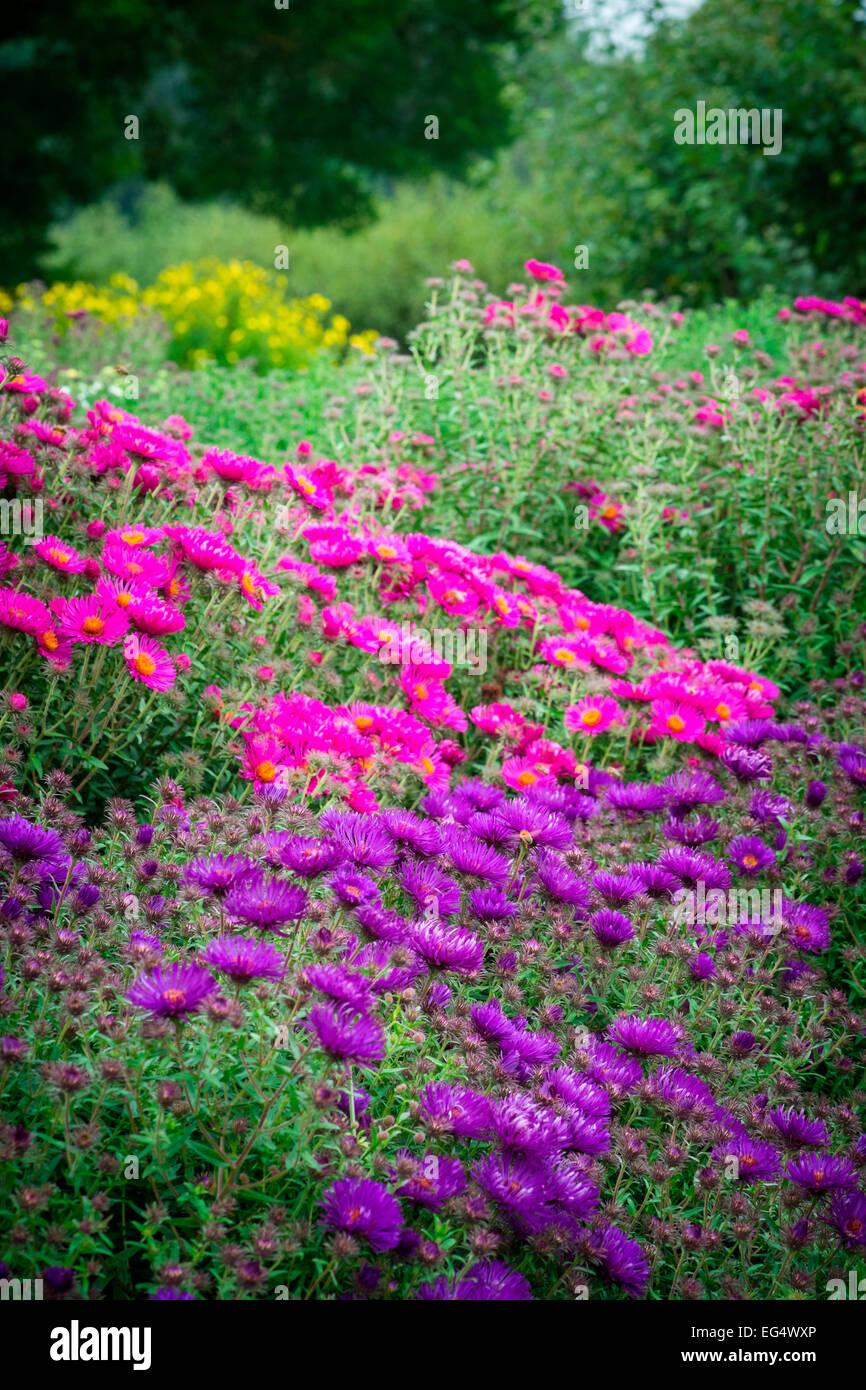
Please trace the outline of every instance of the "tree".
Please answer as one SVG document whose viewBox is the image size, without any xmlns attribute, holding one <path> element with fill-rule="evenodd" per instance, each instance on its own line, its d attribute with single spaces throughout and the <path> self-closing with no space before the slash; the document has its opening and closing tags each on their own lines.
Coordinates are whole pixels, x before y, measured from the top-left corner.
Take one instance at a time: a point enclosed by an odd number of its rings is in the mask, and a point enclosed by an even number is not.
<svg viewBox="0 0 866 1390">
<path fill-rule="evenodd" d="M 6 215 L 0 234 L 0 282 L 18 281 L 33 273 L 45 245 L 45 228 L 57 215 L 100 196 L 124 179 L 167 180 L 182 197 L 201 199 L 227 196 L 300 225 L 357 225 L 367 214 L 376 176 L 416 175 L 435 170 L 459 175 L 473 158 L 491 153 L 512 134 L 504 80 L 537 31 L 561 22 L 544 0 L 326 0 L 230 0 L 41 0 L 5 15 L 0 70 L 3 78 Z"/>
</svg>

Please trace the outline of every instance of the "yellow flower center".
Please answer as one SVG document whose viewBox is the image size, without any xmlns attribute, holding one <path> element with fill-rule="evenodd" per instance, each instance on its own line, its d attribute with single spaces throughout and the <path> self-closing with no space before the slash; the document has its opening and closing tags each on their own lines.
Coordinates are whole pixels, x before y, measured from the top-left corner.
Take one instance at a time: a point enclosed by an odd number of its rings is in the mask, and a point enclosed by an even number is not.
<svg viewBox="0 0 866 1390">
<path fill-rule="evenodd" d="M 601 713 L 598 709 L 592 708 L 584 711 L 581 716 L 581 723 L 586 726 L 593 727 L 600 723 L 602 717 Z"/>
<path fill-rule="evenodd" d="M 575 655 L 570 649 L 564 648 L 560 648 L 555 651 L 554 655 L 555 659 L 566 664 L 572 663 L 575 659 Z"/>
<path fill-rule="evenodd" d="M 744 855 L 743 862 L 744 866 L 751 868 L 757 867 L 757 858 L 752 855 Z"/>
</svg>

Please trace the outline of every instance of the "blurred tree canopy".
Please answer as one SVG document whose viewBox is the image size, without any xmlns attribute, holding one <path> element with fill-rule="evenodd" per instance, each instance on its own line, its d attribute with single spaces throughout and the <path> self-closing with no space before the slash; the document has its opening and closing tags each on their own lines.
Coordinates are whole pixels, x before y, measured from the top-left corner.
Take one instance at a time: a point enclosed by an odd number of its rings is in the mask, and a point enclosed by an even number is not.
<svg viewBox="0 0 866 1390">
<path fill-rule="evenodd" d="M 433 169 L 458 175 L 474 157 L 491 153 L 512 134 L 502 75 L 539 32 L 561 24 L 561 14 L 545 0 L 200 0 L 39 0 L 6 11 L 0 57 L 4 102 L 6 217 L 0 231 L 0 281 L 19 280 L 35 271 L 45 246 L 45 229 L 54 217 L 99 197 L 126 179 L 167 180 L 183 198 L 231 197 L 254 211 L 276 215 L 298 226 L 326 223 L 357 226 L 368 212 L 374 176 L 419 176 Z M 437 139 L 428 117 L 438 120 Z"/>
</svg>

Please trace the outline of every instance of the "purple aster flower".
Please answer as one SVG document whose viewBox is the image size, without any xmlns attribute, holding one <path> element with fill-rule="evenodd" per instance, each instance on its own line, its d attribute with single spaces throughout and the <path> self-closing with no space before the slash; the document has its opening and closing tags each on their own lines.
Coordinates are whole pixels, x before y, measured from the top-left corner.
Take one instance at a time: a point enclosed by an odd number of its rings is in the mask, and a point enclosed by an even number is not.
<svg viewBox="0 0 866 1390">
<path fill-rule="evenodd" d="M 125 996 L 130 1003 L 158 1017 L 181 1018 L 198 1010 L 203 1001 L 217 990 L 217 983 L 208 970 L 194 963 L 179 961 L 173 961 L 161 965 L 154 970 L 139 977 L 133 984 Z"/>
<path fill-rule="evenodd" d="M 428 1152 L 421 1160 L 416 1159 L 417 1172 L 397 1189 L 397 1196 L 407 1198 L 433 1210 L 439 1210 L 446 1200 L 464 1191 L 467 1183 L 463 1167 L 458 1159 Z M 397 1159 L 407 1160 L 413 1157 L 406 1149 L 397 1152 Z"/>
<path fill-rule="evenodd" d="M 750 801 L 749 808 L 750 815 L 762 825 L 769 825 L 780 827 L 786 822 L 790 822 L 793 816 L 793 809 L 787 797 L 769 790 L 760 788 L 753 790 Z"/>
<path fill-rule="evenodd" d="M 589 1039 L 586 1048 L 589 1058 L 587 1073 L 589 1078 L 610 1088 L 614 1095 L 627 1092 L 637 1086 L 643 1079 L 643 1072 L 640 1063 L 636 1060 L 626 1056 L 612 1044 L 593 1034 Z"/>
<path fill-rule="evenodd" d="M 392 839 L 387 833 L 386 829 L 370 816 L 350 811 L 341 813 L 325 812 L 320 819 L 321 826 L 332 834 L 347 860 L 357 866 L 381 871 L 391 866 L 398 855 Z"/>
<path fill-rule="evenodd" d="M 731 881 L 730 871 L 724 863 L 715 859 L 710 853 L 702 853 L 686 847 L 675 849 L 666 849 L 659 855 L 658 864 L 677 877 L 683 886 L 694 889 L 702 881 L 707 889 L 726 889 L 730 887 Z"/>
<path fill-rule="evenodd" d="M 818 780 L 811 780 L 808 785 L 805 796 L 806 803 L 811 809 L 816 809 L 822 805 L 827 795 L 827 788 L 825 782 Z"/>
<path fill-rule="evenodd" d="M 679 886 L 679 881 L 673 873 L 657 864 L 649 862 L 638 862 L 632 866 L 632 871 L 640 880 L 642 892 L 654 899 L 672 896 Z"/>
<path fill-rule="evenodd" d="M 0 847 L 8 853 L 17 864 L 40 864 L 47 874 L 58 873 L 68 861 L 62 839 L 58 832 L 30 822 L 17 814 L 0 821 Z"/>
<path fill-rule="evenodd" d="M 403 865 L 397 876 L 399 883 L 418 906 L 423 909 L 435 905 L 439 917 L 454 915 L 461 910 L 461 890 L 457 882 L 430 863 L 419 863 Z"/>
<path fill-rule="evenodd" d="M 310 837 L 294 836 L 280 850 L 279 857 L 282 864 L 297 875 L 306 879 L 311 879 L 336 867 L 344 858 L 343 850 L 336 840 L 323 839 Z"/>
<path fill-rule="evenodd" d="M 505 801 L 505 794 L 503 789 L 485 781 L 481 778 L 465 779 L 457 789 L 457 794 L 462 800 L 466 800 L 476 811 L 493 811 Z"/>
<path fill-rule="evenodd" d="M 773 767 L 772 760 L 766 752 L 740 744 L 733 744 L 721 753 L 721 762 L 742 782 L 770 780 Z"/>
<path fill-rule="evenodd" d="M 607 1277 L 620 1284 L 631 1297 L 643 1297 L 649 1284 L 650 1267 L 648 1259 L 639 1243 L 627 1236 L 616 1226 L 609 1225 L 593 1229 L 589 1238 L 589 1254 Z"/>
<path fill-rule="evenodd" d="M 423 921 L 409 928 L 408 942 L 429 968 L 449 970 L 459 974 L 472 974 L 482 969 L 484 958 L 484 944 L 481 939 L 467 929 L 449 926 L 438 922 Z"/>
<path fill-rule="evenodd" d="M 375 1251 L 385 1251 L 397 1247 L 402 1225 L 402 1214 L 398 1201 L 382 1184 L 366 1178 L 342 1178 L 333 1183 L 322 1196 L 321 1203 L 324 1213 L 321 1224 L 329 1229 L 342 1231 L 355 1237 L 363 1237 Z"/>
<path fill-rule="evenodd" d="M 553 1034 L 545 1031 L 533 1031 L 526 1028 L 514 1026 L 507 1044 L 503 1049 L 505 1059 L 516 1058 L 520 1065 L 518 1070 L 522 1080 L 526 1069 L 530 1069 L 550 1062 L 559 1055 L 560 1045 Z"/>
<path fill-rule="evenodd" d="M 433 1282 L 420 1286 L 415 1295 L 416 1300 L 431 1301 L 532 1301 L 532 1294 L 528 1282 L 523 1276 L 499 1261 L 490 1261 L 473 1265 L 463 1277 L 451 1281 L 444 1275 L 440 1276 Z"/>
<path fill-rule="evenodd" d="M 782 908 L 782 916 L 785 926 L 785 935 L 792 946 L 801 951 L 819 953 L 829 948 L 830 942 L 829 918 L 824 910 L 815 905 L 784 898 Z"/>
<path fill-rule="evenodd" d="M 491 1107 L 491 1122 L 494 1134 L 504 1150 L 513 1151 L 540 1161 L 565 1149 L 569 1145 L 570 1131 L 568 1121 L 547 1106 L 536 1102 L 523 1094 L 511 1094 Z"/>
<path fill-rule="evenodd" d="M 226 936 L 210 942 L 203 956 L 207 963 L 228 976 L 237 984 L 244 984 L 256 979 L 275 980 L 281 978 L 285 970 L 285 963 L 279 952 L 272 945 L 240 936 Z"/>
<path fill-rule="evenodd" d="M 0 1061 L 9 1063 L 22 1060 L 29 1049 L 29 1045 L 23 1040 L 10 1035 L 0 1036 Z"/>
<path fill-rule="evenodd" d="M 317 1004 L 312 1007 L 306 1024 L 315 1035 L 320 1046 L 334 1059 L 364 1066 L 371 1065 L 385 1056 L 385 1035 L 379 1020 L 359 1011 L 351 1004 Z"/>
<path fill-rule="evenodd" d="M 690 819 L 671 818 L 662 825 L 661 829 L 665 838 L 674 840 L 685 846 L 698 847 L 717 839 L 721 828 L 719 821 L 709 816 L 699 815 Z"/>
<path fill-rule="evenodd" d="M 497 1000 L 493 1000 L 484 1004 L 472 1004 L 470 1011 L 472 1022 L 478 1033 L 484 1038 L 504 1046 L 511 1038 L 515 1030 L 512 1022 L 505 1014 Z"/>
<path fill-rule="evenodd" d="M 502 890 L 495 888 L 476 888 L 469 893 L 469 906 L 472 913 L 482 921 L 504 921 L 517 915 L 519 910 L 516 904 L 510 902 Z"/>
<path fill-rule="evenodd" d="M 821 1147 L 829 1142 L 830 1136 L 823 1121 L 809 1119 L 803 1111 L 796 1111 L 792 1108 L 778 1107 L 767 1112 L 767 1119 L 788 1147 L 795 1148 L 810 1146 Z"/>
<path fill-rule="evenodd" d="M 537 855 L 535 867 L 535 876 L 538 883 L 547 895 L 554 900 L 571 906 L 583 908 L 589 906 L 590 892 L 586 882 L 577 875 L 553 852 L 546 850 L 540 850 Z"/>
<path fill-rule="evenodd" d="M 273 930 L 280 934 L 279 927 L 303 917 L 307 904 L 307 895 L 304 889 L 285 881 L 270 877 L 259 872 L 246 878 L 231 888 L 225 899 L 225 910 L 232 917 L 246 922 L 260 930 Z"/>
<path fill-rule="evenodd" d="M 188 862 L 183 869 L 182 882 L 195 885 L 205 894 L 219 899 L 224 898 L 231 888 L 257 871 L 257 866 L 254 861 L 241 855 L 230 855 L 216 854 L 211 856 L 198 858 Z"/>
<path fill-rule="evenodd" d="M 844 881 L 849 886 L 857 883 L 862 878 L 864 871 L 864 865 L 858 861 L 852 859 L 847 865 L 844 874 Z"/>
<path fill-rule="evenodd" d="M 679 1119 L 693 1114 L 697 1117 L 713 1115 L 715 1100 L 707 1083 L 676 1066 L 664 1065 L 651 1074 L 648 1080 L 648 1086 L 651 1094 L 656 1101 L 668 1105 Z"/>
<path fill-rule="evenodd" d="M 603 948 L 607 950 L 614 949 L 635 936 L 634 929 L 629 918 L 612 909 L 604 909 L 594 913 L 589 920 L 589 924 L 596 939 Z"/>
<path fill-rule="evenodd" d="M 510 869 L 509 861 L 473 835 L 470 831 L 461 827 L 446 826 L 443 837 L 443 851 L 456 871 L 467 877 L 474 878 L 485 884 L 502 887 L 507 883 Z"/>
<path fill-rule="evenodd" d="M 496 848 L 510 845 L 511 839 L 511 829 L 501 821 L 494 812 L 486 813 L 474 812 L 465 827 L 478 840 L 489 846 Z"/>
<path fill-rule="evenodd" d="M 625 904 L 642 893 L 642 881 L 638 874 L 630 870 L 623 873 L 616 873 L 603 870 L 598 870 L 592 874 L 591 881 L 594 888 L 609 904 Z"/>
<path fill-rule="evenodd" d="M 761 1181 L 770 1181 L 776 1178 L 779 1172 L 779 1159 L 777 1151 L 769 1144 L 752 1140 L 744 1133 L 737 1135 L 726 1144 L 713 1149 L 713 1157 L 724 1164 L 726 1174 L 729 1178 L 747 1185 Z"/>
<path fill-rule="evenodd" d="M 752 748 L 757 747 L 764 742 L 779 739 L 780 726 L 773 721 L 761 718 L 747 718 L 742 720 L 729 722 L 725 727 L 724 732 L 725 741 L 731 744 L 742 745 Z"/>
<path fill-rule="evenodd" d="M 381 894 L 374 880 L 356 869 L 343 865 L 327 879 L 329 887 L 340 902 L 351 907 L 372 905 L 381 906 Z"/>
<path fill-rule="evenodd" d="M 611 1111 L 611 1103 L 607 1092 L 600 1086 L 596 1085 L 584 1075 L 575 1072 L 566 1066 L 561 1066 L 546 1069 L 539 1093 L 546 1098 L 558 1098 L 572 1109 L 582 1111 L 589 1119 L 604 1120 L 609 1118 Z"/>
<path fill-rule="evenodd" d="M 76 1269 L 57 1266 L 50 1266 L 42 1270 L 40 1277 L 52 1295 L 60 1297 L 70 1292 L 73 1288 L 76 1275 Z"/>
<path fill-rule="evenodd" d="M 585 1114 L 579 1110 L 571 1110 L 568 1115 L 569 1125 L 569 1147 L 580 1153 L 598 1157 L 609 1152 L 611 1145 L 609 1130 L 604 1123 Z"/>
<path fill-rule="evenodd" d="M 326 994 L 337 1002 L 351 1005 L 359 1012 L 364 1012 L 371 1006 L 373 989 L 371 981 L 364 976 L 335 963 L 320 963 L 307 966 L 303 973 L 309 983 L 316 989 Z"/>
<path fill-rule="evenodd" d="M 395 944 L 405 942 L 407 938 L 408 926 L 407 920 L 399 914 L 370 903 L 365 903 L 353 909 L 354 919 L 362 929 L 362 934 L 374 940 Z"/>
<path fill-rule="evenodd" d="M 665 809 L 666 795 L 664 788 L 651 783 L 632 782 L 630 783 L 610 783 L 605 790 L 605 798 L 608 804 L 621 811 L 634 815 L 656 813 Z"/>
<path fill-rule="evenodd" d="M 701 980 L 706 980 L 712 978 L 716 975 L 716 966 L 712 957 L 704 952 L 700 952 L 689 962 L 689 969 L 694 979 Z"/>
<path fill-rule="evenodd" d="M 837 1231 L 845 1248 L 851 1249 L 857 1246 L 866 1246 L 866 1196 L 859 1192 L 847 1191 L 835 1193 L 821 1219 Z"/>
<path fill-rule="evenodd" d="M 728 848 L 728 861 L 743 874 L 751 876 L 775 864 L 775 854 L 757 836 L 741 835 L 732 840 Z"/>
<path fill-rule="evenodd" d="M 866 752 L 857 745 L 842 745 L 837 760 L 840 768 L 856 785 L 866 785 Z"/>
<path fill-rule="evenodd" d="M 757 1044 L 756 1036 L 750 1031 L 743 1030 L 735 1033 L 730 1043 L 730 1049 L 733 1055 L 737 1057 L 743 1057 L 748 1055 L 753 1052 Z"/>
<path fill-rule="evenodd" d="M 430 1134 L 451 1134 L 458 1137 L 473 1138 L 487 1137 L 490 1133 L 491 1105 L 487 1098 L 465 1087 L 447 1083 L 428 1083 L 419 1099 L 421 1118 Z"/>
<path fill-rule="evenodd" d="M 198 1301 L 195 1294 L 172 1287 L 160 1287 L 153 1293 L 149 1295 L 149 1301 Z"/>
<path fill-rule="evenodd" d="M 813 1153 L 809 1152 L 791 1161 L 785 1167 L 785 1174 L 792 1183 L 808 1191 L 816 1193 L 853 1189 L 857 1187 L 857 1171 L 847 1158 L 826 1153 Z"/>
<path fill-rule="evenodd" d="M 473 1176 L 482 1188 L 502 1209 L 510 1218 L 531 1227 L 542 1225 L 547 1214 L 546 1207 L 552 1196 L 550 1180 L 546 1168 L 514 1152 L 495 1151 L 481 1159 L 473 1168 Z"/>
<path fill-rule="evenodd" d="M 551 1171 L 552 1194 L 561 1207 L 577 1220 L 585 1221 L 597 1210 L 599 1190 L 596 1184 L 579 1168 L 568 1162 L 556 1164 Z"/>
<path fill-rule="evenodd" d="M 697 771 L 681 771 L 668 777 L 663 781 L 662 786 L 671 815 L 675 818 L 682 818 L 697 806 L 717 804 L 726 798 L 726 792 L 708 773 Z"/>
<path fill-rule="evenodd" d="M 572 848 L 574 841 L 572 828 L 564 818 L 521 797 L 500 806 L 496 813 L 499 819 L 510 831 L 509 841 L 514 845 L 537 846 L 545 848 L 564 850 Z"/>
<path fill-rule="evenodd" d="M 680 1050 L 682 1037 L 681 1030 L 666 1019 L 633 1015 L 618 1017 L 608 1029 L 606 1034 L 626 1052 L 642 1056 L 676 1056 Z"/>
<path fill-rule="evenodd" d="M 440 849 L 442 836 L 440 827 L 434 822 L 420 817 L 409 811 L 398 809 L 390 809 L 383 812 L 381 818 L 382 826 L 399 848 L 410 850 L 420 857 L 429 857 L 437 854 Z"/>
<path fill-rule="evenodd" d="M 561 785 L 545 786 L 537 784 L 526 789 L 524 793 L 527 800 L 542 806 L 547 810 L 563 817 L 570 822 L 586 818 L 598 812 L 599 807 L 594 796 L 588 795 L 574 787 L 569 785 Z"/>
</svg>

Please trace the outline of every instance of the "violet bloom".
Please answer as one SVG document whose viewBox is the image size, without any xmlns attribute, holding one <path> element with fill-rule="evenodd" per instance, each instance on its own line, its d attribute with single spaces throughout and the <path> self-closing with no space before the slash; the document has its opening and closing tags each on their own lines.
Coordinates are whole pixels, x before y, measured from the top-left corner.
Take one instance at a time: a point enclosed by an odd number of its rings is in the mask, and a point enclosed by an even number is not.
<svg viewBox="0 0 866 1390">
<path fill-rule="evenodd" d="M 716 968 L 715 963 L 712 957 L 706 953 L 700 952 L 689 962 L 689 968 L 693 978 L 703 981 L 712 978 L 716 975 Z"/>
<path fill-rule="evenodd" d="M 417 816 L 413 812 L 390 808 L 382 813 L 381 821 L 383 828 L 400 849 L 406 849 L 421 857 L 431 857 L 439 852 L 442 838 L 439 826 L 435 823 Z"/>
<path fill-rule="evenodd" d="M 785 1174 L 792 1183 L 810 1192 L 817 1193 L 853 1189 L 857 1187 L 857 1172 L 849 1160 L 845 1157 L 824 1153 L 807 1153 L 788 1163 L 785 1168 Z"/>
<path fill-rule="evenodd" d="M 721 762 L 741 781 L 745 782 L 769 780 L 772 774 L 773 765 L 770 756 L 765 752 L 738 744 L 734 744 L 724 750 L 721 756 Z"/>
<path fill-rule="evenodd" d="M 642 893 L 642 882 L 638 874 L 630 871 L 620 873 L 598 870 L 591 875 L 592 885 L 607 903 L 615 905 L 625 904 Z"/>
<path fill-rule="evenodd" d="M 451 927 L 439 922 L 420 922 L 409 930 L 408 941 L 412 948 L 424 961 L 429 968 L 449 970 L 459 974 L 472 974 L 482 969 L 484 958 L 484 942 L 465 928 Z"/>
<path fill-rule="evenodd" d="M 535 873 L 537 882 L 549 897 L 568 906 L 584 908 L 590 903 L 590 892 L 587 884 L 566 865 L 562 861 L 555 853 L 545 850 L 539 850 L 535 866 Z"/>
<path fill-rule="evenodd" d="M 504 887 L 508 880 L 510 869 L 509 861 L 478 839 L 469 831 L 461 827 L 446 826 L 442 851 L 450 860 L 453 867 L 458 873 L 490 885 Z"/>
<path fill-rule="evenodd" d="M 666 849 L 659 855 L 658 864 L 678 878 L 684 887 L 696 888 L 698 883 L 703 882 L 706 889 L 728 889 L 731 884 L 731 875 L 726 865 L 708 853 L 702 853 L 686 847 L 675 849 Z"/>
<path fill-rule="evenodd" d="M 669 897 L 679 888 L 679 882 L 675 875 L 668 870 L 657 864 L 650 862 L 638 862 L 632 866 L 632 871 L 640 881 L 643 893 L 655 899 Z"/>
<path fill-rule="evenodd" d="M 665 1019 L 652 1017 L 622 1016 L 612 1023 L 607 1031 L 608 1036 L 626 1052 L 642 1056 L 665 1056 L 672 1057 L 678 1054 L 681 1046 L 681 1030 Z"/>
<path fill-rule="evenodd" d="M 416 1290 L 415 1299 L 425 1301 L 531 1301 L 533 1296 L 528 1281 L 520 1274 L 501 1262 L 494 1260 L 473 1265 L 463 1276 L 450 1281 L 444 1274 L 432 1282 L 421 1286 Z"/>
<path fill-rule="evenodd" d="M 457 1137 L 472 1138 L 486 1137 L 490 1134 L 491 1116 L 491 1104 L 487 1097 L 480 1095 L 468 1088 L 456 1084 L 431 1082 L 427 1084 L 419 1099 L 421 1119 L 430 1134 L 450 1134 Z"/>
<path fill-rule="evenodd" d="M 648 1259 L 639 1243 L 627 1236 L 617 1226 L 609 1225 L 594 1229 L 589 1238 L 590 1256 L 598 1264 L 605 1275 L 621 1285 L 631 1297 L 641 1297 L 645 1294 L 649 1283 L 650 1268 Z"/>
<path fill-rule="evenodd" d="M 463 1167 L 458 1159 L 428 1152 L 420 1159 L 416 1160 L 418 1171 L 397 1189 L 397 1196 L 408 1198 L 432 1210 L 439 1210 L 447 1199 L 464 1192 L 467 1182 Z M 406 1150 L 400 1150 L 395 1157 L 399 1160 L 414 1157 Z"/>
<path fill-rule="evenodd" d="M 381 906 L 381 895 L 377 885 L 373 879 L 348 865 L 343 865 L 326 881 L 339 902 L 351 907 L 362 905 Z"/>
<path fill-rule="evenodd" d="M 767 1119 L 789 1148 L 812 1146 L 820 1147 L 826 1145 L 830 1137 L 823 1121 L 809 1119 L 803 1110 L 795 1111 L 793 1107 L 785 1108 L 781 1106 L 767 1112 Z"/>
<path fill-rule="evenodd" d="M 293 836 L 279 851 L 279 859 L 282 864 L 300 877 L 313 878 L 335 867 L 344 858 L 344 851 L 336 840 L 321 839 L 299 836 Z"/>
<path fill-rule="evenodd" d="M 245 922 L 262 931 L 272 930 L 281 935 L 278 928 L 303 917 L 307 903 L 307 894 L 302 888 L 282 880 L 267 877 L 261 871 L 232 886 L 225 899 L 225 910 L 232 917 Z"/>
<path fill-rule="evenodd" d="M 472 889 L 469 895 L 469 906 L 472 914 L 482 921 L 504 921 L 517 915 L 519 910 L 517 905 L 509 901 L 502 890 L 496 888 Z"/>
<path fill-rule="evenodd" d="M 364 1012 L 371 1006 L 373 989 L 371 981 L 364 976 L 335 963 L 319 963 L 307 966 L 304 972 L 307 982 L 339 1003 L 351 1004 L 358 1012 Z"/>
<path fill-rule="evenodd" d="M 775 864 L 775 855 L 757 836 L 741 835 L 732 840 L 728 849 L 728 860 L 743 874 L 751 876 Z"/>
<path fill-rule="evenodd" d="M 607 950 L 614 949 L 635 936 L 635 931 L 629 918 L 620 913 L 610 909 L 604 909 L 594 913 L 589 920 L 589 924 L 596 939 L 603 948 Z"/>
<path fill-rule="evenodd" d="M 506 1215 L 522 1224 L 537 1228 L 543 1225 L 548 1214 L 548 1204 L 552 1196 L 550 1179 L 546 1170 L 537 1163 L 515 1153 L 497 1151 L 482 1158 L 473 1168 L 473 1176 L 485 1193 L 497 1203 Z"/>
<path fill-rule="evenodd" d="M 546 1106 L 518 1093 L 504 1098 L 491 1107 L 491 1125 L 495 1136 L 504 1150 L 511 1150 L 540 1161 L 565 1149 L 570 1142 L 570 1127 L 567 1119 Z"/>
<path fill-rule="evenodd" d="M 222 899 L 232 887 L 257 871 L 257 866 L 254 861 L 241 855 L 230 855 L 217 854 L 210 856 L 197 858 L 185 864 L 181 882 L 195 885 L 207 895 Z"/>
<path fill-rule="evenodd" d="M 17 814 L 0 821 L 0 846 L 19 864 L 40 864 L 48 875 L 59 872 L 67 860 L 62 839 L 57 831 L 30 822 Z"/>
<path fill-rule="evenodd" d="M 687 772 L 681 771 L 666 778 L 661 785 L 664 792 L 671 815 L 677 819 L 682 818 L 697 806 L 717 804 L 726 798 L 726 794 L 723 788 L 707 773 L 700 771 Z"/>
<path fill-rule="evenodd" d="M 866 1246 L 866 1196 L 859 1192 L 851 1191 L 843 1191 L 835 1194 L 821 1219 L 836 1230 L 845 1248 L 850 1249 L 859 1246 Z"/>
<path fill-rule="evenodd" d="M 656 813 L 665 809 L 666 795 L 664 788 L 651 783 L 632 782 L 630 783 L 611 783 L 605 790 L 605 798 L 608 804 L 621 811 L 635 815 Z"/>
<path fill-rule="evenodd" d="M 711 817 L 700 815 L 691 819 L 682 819 L 672 818 L 664 823 L 661 828 L 664 836 L 688 847 L 698 847 L 718 838 L 720 831 L 720 822 Z"/>
<path fill-rule="evenodd" d="M 564 818 L 522 798 L 518 798 L 499 807 L 496 812 L 497 817 L 509 830 L 509 841 L 516 847 L 522 845 L 529 847 L 536 846 L 553 849 L 566 850 L 573 847 L 574 841 L 572 829 Z"/>
<path fill-rule="evenodd" d="M 746 1134 L 734 1136 L 728 1143 L 713 1150 L 713 1157 L 723 1163 L 727 1177 L 747 1185 L 761 1181 L 771 1181 L 777 1177 L 779 1172 L 779 1159 L 777 1151 L 769 1144 L 751 1140 Z"/>
<path fill-rule="evenodd" d="M 397 852 L 392 840 L 383 827 L 373 818 L 352 811 L 321 818 L 321 825 L 331 833 L 348 861 L 359 867 L 380 870 L 390 867 L 396 859 Z"/>
<path fill-rule="evenodd" d="M 217 990 L 217 983 L 209 972 L 201 966 L 189 962 L 173 961 L 161 965 L 151 972 L 139 977 L 124 997 L 134 1006 L 144 1009 L 155 1017 L 182 1018 L 197 1011 L 203 1002 Z"/>
<path fill-rule="evenodd" d="M 329 1005 L 317 1004 L 311 1008 L 307 1025 L 315 1035 L 319 1045 L 335 1060 L 369 1066 L 385 1057 L 385 1038 L 383 1029 L 378 1020 L 364 1013 L 360 1013 L 352 1004 Z"/>
<path fill-rule="evenodd" d="M 749 807 L 750 815 L 762 825 L 771 825 L 780 829 L 785 823 L 790 822 L 793 816 L 793 809 L 789 800 L 784 796 L 766 789 L 755 789 L 752 794 Z"/>
<path fill-rule="evenodd" d="M 375 1251 L 385 1251 L 397 1247 L 402 1226 L 402 1213 L 398 1201 L 382 1184 L 366 1178 L 342 1178 L 333 1183 L 322 1196 L 321 1203 L 323 1210 L 322 1225 L 329 1229 L 342 1231 L 355 1237 L 364 1238 Z"/>
<path fill-rule="evenodd" d="M 285 970 L 285 964 L 279 952 L 270 944 L 239 936 L 228 936 L 210 942 L 204 954 L 204 959 L 218 971 L 225 974 L 236 984 L 246 984 L 255 979 L 274 980 L 281 978 Z"/>
<path fill-rule="evenodd" d="M 811 809 L 816 809 L 822 805 L 827 795 L 827 788 L 825 783 L 819 780 L 814 780 L 809 782 L 805 797 L 806 803 Z"/>
</svg>

